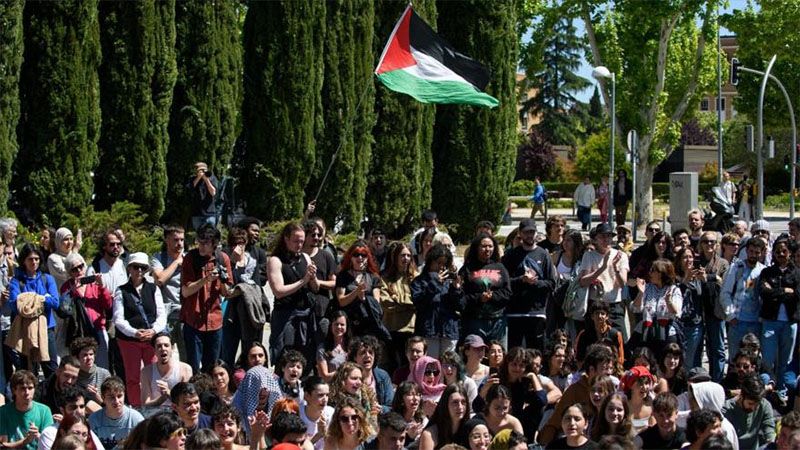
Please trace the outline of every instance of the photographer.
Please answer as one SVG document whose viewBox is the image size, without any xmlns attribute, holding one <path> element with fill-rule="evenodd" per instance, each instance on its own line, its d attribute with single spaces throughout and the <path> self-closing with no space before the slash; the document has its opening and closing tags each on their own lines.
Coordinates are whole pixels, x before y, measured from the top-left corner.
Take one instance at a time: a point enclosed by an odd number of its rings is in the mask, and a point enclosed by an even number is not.
<svg viewBox="0 0 800 450">
<path fill-rule="evenodd" d="M 187 355 L 187 361 L 195 373 L 199 371 L 202 358 L 202 366 L 209 368 L 219 356 L 222 339 L 222 320 L 221 297 L 230 295 L 228 288 L 232 283 L 230 258 L 217 249 L 221 234 L 213 225 L 205 224 L 197 231 L 197 247 L 186 254 L 181 267 L 181 320 L 184 324 L 183 331 Z"/>
<path fill-rule="evenodd" d="M 187 188 L 192 194 L 192 225 L 195 230 L 199 230 L 202 225 L 207 224 L 216 225 L 216 207 L 214 203 L 214 198 L 216 194 L 219 183 L 215 176 L 209 171 L 206 163 L 202 162 L 198 162 L 194 164 L 195 175 L 190 178 L 187 184 Z"/>
</svg>

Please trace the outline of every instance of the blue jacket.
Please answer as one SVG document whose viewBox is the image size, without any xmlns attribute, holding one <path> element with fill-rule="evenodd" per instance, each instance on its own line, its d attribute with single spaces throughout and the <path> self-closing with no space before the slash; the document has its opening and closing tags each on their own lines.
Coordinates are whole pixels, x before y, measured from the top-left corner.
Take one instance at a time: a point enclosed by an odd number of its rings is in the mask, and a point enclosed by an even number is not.
<svg viewBox="0 0 800 450">
<path fill-rule="evenodd" d="M 375 381 L 377 399 L 382 408 L 382 412 L 387 412 L 391 410 L 391 407 L 394 396 L 394 390 L 389 373 L 379 367 L 373 367 L 373 377 Z"/>
<path fill-rule="evenodd" d="M 412 301 L 416 309 L 415 330 L 416 335 L 426 337 L 442 337 L 453 340 L 459 340 L 459 328 L 458 313 L 464 309 L 464 298 L 463 293 L 452 288 L 449 280 L 441 284 L 437 273 L 431 272 L 424 272 L 415 278 L 411 285 Z"/>
<path fill-rule="evenodd" d="M 9 304 L 12 314 L 12 322 L 18 313 L 16 302 L 19 294 L 29 292 L 34 292 L 45 297 L 45 303 L 44 314 L 48 322 L 48 328 L 55 328 L 55 319 L 53 314 L 53 310 L 58 308 L 59 304 L 59 295 L 55 280 L 51 275 L 39 272 L 33 277 L 28 276 L 23 270 L 16 268 L 14 277 L 9 284 Z"/>
<path fill-rule="evenodd" d="M 534 191 L 531 197 L 534 203 L 540 204 L 545 202 L 544 193 L 545 195 L 545 190 L 544 185 L 540 184 L 535 186 Z"/>
</svg>

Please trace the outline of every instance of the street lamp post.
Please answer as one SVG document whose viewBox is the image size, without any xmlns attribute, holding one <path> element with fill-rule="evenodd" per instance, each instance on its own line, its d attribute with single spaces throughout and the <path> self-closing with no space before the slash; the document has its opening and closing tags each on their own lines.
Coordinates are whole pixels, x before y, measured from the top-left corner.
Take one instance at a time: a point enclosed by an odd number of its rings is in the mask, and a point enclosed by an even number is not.
<svg viewBox="0 0 800 450">
<path fill-rule="evenodd" d="M 611 128 L 610 163 L 609 180 L 608 223 L 613 229 L 614 204 L 613 204 L 615 184 L 614 180 L 615 164 L 615 160 L 614 155 L 616 125 L 615 102 L 615 73 L 610 71 L 606 66 L 597 66 L 592 70 L 592 75 L 595 79 L 610 78 L 612 86 L 611 105 L 610 113 L 611 117 Z M 633 213 L 635 218 L 635 210 Z"/>
</svg>

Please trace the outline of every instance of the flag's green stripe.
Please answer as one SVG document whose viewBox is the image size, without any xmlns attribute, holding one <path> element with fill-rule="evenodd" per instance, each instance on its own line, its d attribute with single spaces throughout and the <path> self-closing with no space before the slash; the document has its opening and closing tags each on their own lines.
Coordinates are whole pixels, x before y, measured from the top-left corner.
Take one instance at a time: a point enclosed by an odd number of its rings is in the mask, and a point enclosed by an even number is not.
<svg viewBox="0 0 800 450">
<path fill-rule="evenodd" d="M 412 75 L 401 69 L 380 74 L 378 77 L 385 86 L 391 90 L 407 94 L 424 103 L 467 104 L 481 106 L 495 107 L 499 105 L 498 99 L 476 89 L 471 84 L 454 81 L 429 81 Z"/>
</svg>

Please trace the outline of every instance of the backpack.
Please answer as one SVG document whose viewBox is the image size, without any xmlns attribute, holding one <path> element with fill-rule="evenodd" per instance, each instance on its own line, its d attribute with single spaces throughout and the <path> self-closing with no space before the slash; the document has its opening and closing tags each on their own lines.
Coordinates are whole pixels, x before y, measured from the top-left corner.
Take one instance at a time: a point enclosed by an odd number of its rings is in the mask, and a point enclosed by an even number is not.
<svg viewBox="0 0 800 450">
<path fill-rule="evenodd" d="M 588 307 L 589 289 L 581 287 L 579 281 L 579 269 L 580 263 L 576 261 L 567 286 L 562 308 L 566 318 L 580 321 L 584 320 Z"/>
<path fill-rule="evenodd" d="M 546 202 L 548 199 L 548 192 L 545 186 L 543 184 L 542 187 L 543 191 L 542 196 L 542 200 Z"/>
</svg>

